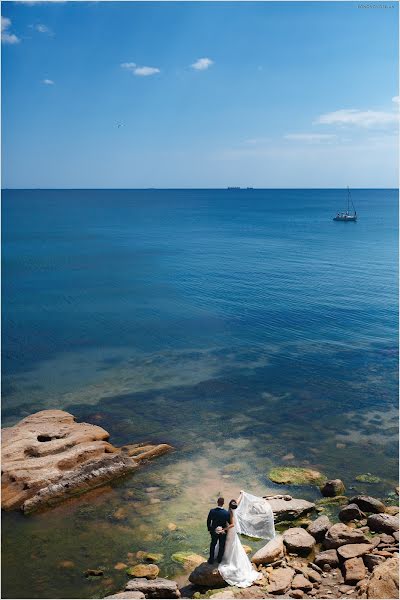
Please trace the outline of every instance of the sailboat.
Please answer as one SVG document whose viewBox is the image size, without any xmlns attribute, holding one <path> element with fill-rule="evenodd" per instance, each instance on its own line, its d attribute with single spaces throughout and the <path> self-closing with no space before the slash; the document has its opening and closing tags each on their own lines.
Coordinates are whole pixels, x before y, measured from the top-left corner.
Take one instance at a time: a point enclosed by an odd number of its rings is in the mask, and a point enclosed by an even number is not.
<svg viewBox="0 0 400 600">
<path fill-rule="evenodd" d="M 347 210 L 344 212 L 338 212 L 336 216 L 332 219 L 335 221 L 352 222 L 356 222 L 357 220 L 357 214 L 354 205 L 352 201 L 350 191 L 348 186 L 347 189 Z M 350 209 L 350 203 L 351 203 L 353 210 L 351 213 Z"/>
</svg>

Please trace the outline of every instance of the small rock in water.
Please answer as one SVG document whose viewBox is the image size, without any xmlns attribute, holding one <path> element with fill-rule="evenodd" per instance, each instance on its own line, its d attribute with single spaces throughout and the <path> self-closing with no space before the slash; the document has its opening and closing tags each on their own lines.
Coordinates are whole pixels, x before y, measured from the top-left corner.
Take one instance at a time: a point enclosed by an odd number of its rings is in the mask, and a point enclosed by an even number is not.
<svg viewBox="0 0 400 600">
<path fill-rule="evenodd" d="M 73 568 L 75 567 L 75 563 L 73 561 L 69 560 L 63 560 L 58 563 L 58 565 L 59 567 L 64 568 Z"/>
<path fill-rule="evenodd" d="M 152 493 L 158 491 L 160 488 L 156 486 L 151 486 L 153 487 L 149 487 L 145 489 L 145 492 L 148 493 Z"/>
<path fill-rule="evenodd" d="M 85 571 L 84 574 L 87 577 L 96 577 L 103 576 L 104 574 L 104 570 L 100 569 L 89 569 Z"/>
<path fill-rule="evenodd" d="M 122 562 L 119 562 L 115 564 L 114 567 L 115 570 L 122 570 L 127 568 L 128 566 L 128 565 Z"/>
<path fill-rule="evenodd" d="M 283 456 L 282 460 L 288 461 L 289 460 L 293 460 L 295 457 L 293 453 L 289 453 L 284 456 Z"/>
<path fill-rule="evenodd" d="M 133 566 L 127 569 L 127 575 L 139 578 L 154 579 L 158 577 L 159 571 L 159 567 L 154 564 L 141 564 Z"/>
<path fill-rule="evenodd" d="M 112 515 L 114 519 L 118 520 L 122 520 L 126 519 L 128 515 L 128 511 L 126 507 L 120 507 Z"/>
<path fill-rule="evenodd" d="M 157 504 L 161 502 L 161 500 L 157 498 L 150 498 L 150 499 L 149 503 L 152 504 Z"/>
<path fill-rule="evenodd" d="M 339 479 L 332 479 L 334 480 L 329 480 L 325 482 L 325 484 L 321 486 L 320 490 L 322 495 L 326 497 L 332 497 L 339 496 L 343 495 L 345 491 L 345 487 L 343 482 Z"/>
<path fill-rule="evenodd" d="M 168 522 L 167 529 L 170 531 L 175 531 L 177 529 L 177 525 L 175 523 L 171 522 L 169 524 Z"/>
</svg>

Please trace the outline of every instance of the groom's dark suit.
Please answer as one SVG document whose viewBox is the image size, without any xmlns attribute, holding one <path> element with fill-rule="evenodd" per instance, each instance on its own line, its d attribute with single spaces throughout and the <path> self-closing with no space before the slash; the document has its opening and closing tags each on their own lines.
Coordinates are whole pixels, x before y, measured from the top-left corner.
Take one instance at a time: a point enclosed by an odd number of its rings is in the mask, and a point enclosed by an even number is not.
<svg viewBox="0 0 400 600">
<path fill-rule="evenodd" d="M 226 533 L 218 534 L 214 531 L 218 526 L 225 528 L 230 521 L 230 516 L 229 512 L 221 507 L 218 507 L 210 510 L 207 520 L 207 526 L 211 536 L 209 563 L 215 562 L 214 561 L 215 548 L 218 541 L 219 543 L 218 556 L 217 558 L 218 562 L 221 562 L 224 552 L 226 540 Z"/>
</svg>

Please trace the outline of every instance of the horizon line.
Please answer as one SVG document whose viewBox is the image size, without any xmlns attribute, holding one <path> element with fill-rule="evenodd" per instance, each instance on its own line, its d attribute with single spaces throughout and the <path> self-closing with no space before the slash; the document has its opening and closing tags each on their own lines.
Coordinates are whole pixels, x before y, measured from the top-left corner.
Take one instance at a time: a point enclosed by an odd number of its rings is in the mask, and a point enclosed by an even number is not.
<svg viewBox="0 0 400 600">
<path fill-rule="evenodd" d="M 336 187 L 332 186 L 326 187 L 306 187 L 302 186 L 280 187 L 243 187 L 237 186 L 215 187 L 155 187 L 151 186 L 143 187 L 38 187 L 2 187 L 0 192 L 7 191 L 62 191 L 67 190 L 71 191 L 86 190 L 110 190 L 133 191 L 182 191 L 189 190 L 198 191 L 207 190 L 230 191 L 254 191 L 277 190 L 340 190 L 345 189 L 349 186 L 342 186 Z M 399 190 L 399 187 L 351 187 L 352 190 Z"/>
</svg>

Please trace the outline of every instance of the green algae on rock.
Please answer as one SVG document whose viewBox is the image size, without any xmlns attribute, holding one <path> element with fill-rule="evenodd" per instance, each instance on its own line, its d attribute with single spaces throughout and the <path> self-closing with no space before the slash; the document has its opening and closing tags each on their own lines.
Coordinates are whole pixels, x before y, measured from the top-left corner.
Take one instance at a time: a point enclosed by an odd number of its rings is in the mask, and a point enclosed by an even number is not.
<svg viewBox="0 0 400 600">
<path fill-rule="evenodd" d="M 188 569 L 194 569 L 201 564 L 205 562 L 205 559 L 201 556 L 192 552 L 177 552 L 172 555 L 171 558 L 173 561 L 181 564 Z"/>
<path fill-rule="evenodd" d="M 381 481 L 380 477 L 372 475 L 371 473 L 364 473 L 366 474 L 361 474 L 355 477 L 356 481 L 373 484 L 376 483 L 380 483 Z"/>
<path fill-rule="evenodd" d="M 269 479 L 275 483 L 281 484 L 304 485 L 321 485 L 327 480 L 326 476 L 315 470 L 307 468 L 293 467 L 274 467 L 268 474 Z"/>
</svg>

